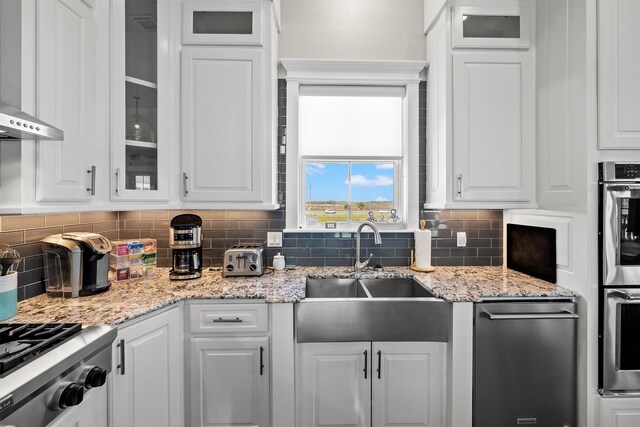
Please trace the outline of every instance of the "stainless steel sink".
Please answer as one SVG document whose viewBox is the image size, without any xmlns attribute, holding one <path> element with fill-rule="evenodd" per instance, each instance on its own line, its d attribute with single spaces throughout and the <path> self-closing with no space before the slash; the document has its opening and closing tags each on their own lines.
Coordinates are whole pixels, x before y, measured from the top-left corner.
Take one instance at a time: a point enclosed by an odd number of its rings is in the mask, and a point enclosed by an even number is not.
<svg viewBox="0 0 640 427">
<path fill-rule="evenodd" d="M 448 342 L 451 304 L 435 296 L 419 283 L 411 278 L 350 278 L 346 279 L 326 278 L 307 278 L 306 297 L 296 305 L 296 330 L 298 342 L 373 341 L 431 341 Z"/>
<path fill-rule="evenodd" d="M 373 278 L 371 279 L 359 279 L 361 285 L 365 287 L 373 298 L 436 298 L 433 294 L 418 282 L 411 278 Z"/>
<path fill-rule="evenodd" d="M 306 285 L 306 298 L 367 298 L 368 296 L 361 284 L 357 279 L 316 279 L 308 278 Z"/>
</svg>

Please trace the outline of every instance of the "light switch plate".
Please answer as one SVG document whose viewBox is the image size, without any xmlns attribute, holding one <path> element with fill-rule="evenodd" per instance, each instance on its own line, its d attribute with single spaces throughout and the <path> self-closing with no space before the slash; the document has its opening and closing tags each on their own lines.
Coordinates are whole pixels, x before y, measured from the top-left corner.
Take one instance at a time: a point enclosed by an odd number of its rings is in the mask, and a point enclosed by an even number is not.
<svg viewBox="0 0 640 427">
<path fill-rule="evenodd" d="M 466 247 L 467 243 L 467 237 L 466 232 L 457 232 L 457 246 L 460 247 Z"/>
<path fill-rule="evenodd" d="M 283 233 L 281 232 L 267 232 L 267 247 L 282 247 Z"/>
</svg>

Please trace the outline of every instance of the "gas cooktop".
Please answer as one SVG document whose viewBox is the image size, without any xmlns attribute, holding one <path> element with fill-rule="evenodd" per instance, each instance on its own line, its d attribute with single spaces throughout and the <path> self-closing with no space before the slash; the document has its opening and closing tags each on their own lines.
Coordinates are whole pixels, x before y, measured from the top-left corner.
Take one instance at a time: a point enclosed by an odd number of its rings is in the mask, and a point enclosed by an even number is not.
<svg viewBox="0 0 640 427">
<path fill-rule="evenodd" d="M 0 324 L 0 377 L 3 377 L 14 369 L 24 365 L 48 350 L 55 347 L 76 334 L 81 330 L 81 324 L 53 323 L 51 324 Z"/>
<path fill-rule="evenodd" d="M 82 404 L 84 395 L 94 388 L 104 386 L 108 374 L 111 370 L 111 345 L 117 334 L 117 329 L 112 326 L 88 326 L 83 328 L 81 324 L 71 323 L 48 323 L 46 324 L 0 324 L 0 424 L 26 426 L 47 425 L 66 411 L 72 406 Z"/>
</svg>

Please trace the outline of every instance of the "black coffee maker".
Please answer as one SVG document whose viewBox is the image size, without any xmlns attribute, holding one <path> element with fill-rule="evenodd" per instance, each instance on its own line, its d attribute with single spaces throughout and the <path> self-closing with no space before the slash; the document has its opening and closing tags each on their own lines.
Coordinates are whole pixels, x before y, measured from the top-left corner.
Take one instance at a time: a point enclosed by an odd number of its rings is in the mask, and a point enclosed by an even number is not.
<svg viewBox="0 0 640 427">
<path fill-rule="evenodd" d="M 169 245 L 172 250 L 173 266 L 170 275 L 170 280 L 178 280 L 195 279 L 201 277 L 202 263 L 202 220 L 199 216 L 191 214 L 183 214 L 175 217 L 171 220 L 170 227 L 170 232 Z"/>
</svg>

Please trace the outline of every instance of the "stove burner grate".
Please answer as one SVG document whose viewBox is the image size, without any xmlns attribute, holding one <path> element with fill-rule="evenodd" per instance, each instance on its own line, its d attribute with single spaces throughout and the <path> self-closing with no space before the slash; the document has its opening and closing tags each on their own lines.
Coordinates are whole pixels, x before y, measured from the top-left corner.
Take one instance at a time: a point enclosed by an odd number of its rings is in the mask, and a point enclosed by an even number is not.
<svg viewBox="0 0 640 427">
<path fill-rule="evenodd" d="M 0 376 L 13 369 L 26 363 L 31 359 L 35 358 L 41 353 L 58 345 L 81 330 L 81 324 L 63 323 L 53 324 L 0 324 Z"/>
</svg>

